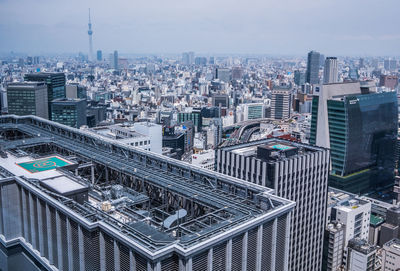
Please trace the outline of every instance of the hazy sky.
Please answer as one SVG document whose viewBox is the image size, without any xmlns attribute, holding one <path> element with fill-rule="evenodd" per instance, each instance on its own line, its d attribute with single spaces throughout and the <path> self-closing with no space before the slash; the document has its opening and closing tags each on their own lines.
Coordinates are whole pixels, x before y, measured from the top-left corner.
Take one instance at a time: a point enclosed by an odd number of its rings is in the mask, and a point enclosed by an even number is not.
<svg viewBox="0 0 400 271">
<path fill-rule="evenodd" d="M 73 0 L 0 0 L 0 52 L 25 52 L 30 54 L 49 53 L 75 53 L 79 51 L 88 53 L 88 7 L 92 8 L 93 42 L 94 51 L 101 49 L 105 53 L 116 50 L 122 53 L 178 53 L 191 50 L 197 53 L 236 53 L 296 55 L 304 55 L 313 48 L 327 55 L 400 55 L 400 33 L 399 22 L 400 0 L 211 0 L 141 0 L 99 0 L 95 1 Z"/>
</svg>

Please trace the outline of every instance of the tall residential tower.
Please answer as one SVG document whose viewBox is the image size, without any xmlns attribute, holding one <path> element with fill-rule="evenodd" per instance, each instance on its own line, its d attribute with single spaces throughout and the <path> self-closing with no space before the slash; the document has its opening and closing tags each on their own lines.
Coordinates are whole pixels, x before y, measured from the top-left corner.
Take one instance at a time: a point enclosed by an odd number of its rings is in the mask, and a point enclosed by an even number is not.
<svg viewBox="0 0 400 271">
<path fill-rule="evenodd" d="M 324 74 L 324 84 L 334 83 L 338 82 L 338 67 L 337 58 L 335 57 L 328 57 L 325 59 Z"/>
</svg>

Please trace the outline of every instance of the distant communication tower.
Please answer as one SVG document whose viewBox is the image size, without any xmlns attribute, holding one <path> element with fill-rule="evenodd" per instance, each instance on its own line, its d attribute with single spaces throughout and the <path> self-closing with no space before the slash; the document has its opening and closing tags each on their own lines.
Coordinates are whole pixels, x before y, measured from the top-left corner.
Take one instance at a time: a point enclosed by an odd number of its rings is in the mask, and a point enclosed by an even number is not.
<svg viewBox="0 0 400 271">
<path fill-rule="evenodd" d="M 89 57 L 88 55 L 89 61 L 93 61 L 93 53 L 92 36 L 93 32 L 91 28 L 92 26 L 90 16 L 90 7 L 89 10 L 89 21 L 88 25 L 89 29 L 88 31 L 89 39 Z"/>
</svg>

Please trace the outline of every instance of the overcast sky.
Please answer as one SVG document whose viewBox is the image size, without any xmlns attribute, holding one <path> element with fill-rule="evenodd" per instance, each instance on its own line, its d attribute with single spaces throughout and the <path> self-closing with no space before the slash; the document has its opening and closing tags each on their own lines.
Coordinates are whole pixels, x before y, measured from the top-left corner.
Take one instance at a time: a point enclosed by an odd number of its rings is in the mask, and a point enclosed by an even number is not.
<svg viewBox="0 0 400 271">
<path fill-rule="evenodd" d="M 92 8 L 93 42 L 94 51 L 101 49 L 105 53 L 116 50 L 122 53 L 179 53 L 183 51 L 194 51 L 199 54 L 220 53 L 304 55 L 311 49 L 317 50 L 326 55 L 352 55 L 356 56 L 377 55 L 400 55 L 400 32 L 399 25 L 400 0 L 214 0 L 106 0 L 87 1 L 83 0 L 0 0 L 0 52 L 23 52 L 31 54 L 49 53 L 72 53 L 88 51 L 88 7 Z"/>
</svg>

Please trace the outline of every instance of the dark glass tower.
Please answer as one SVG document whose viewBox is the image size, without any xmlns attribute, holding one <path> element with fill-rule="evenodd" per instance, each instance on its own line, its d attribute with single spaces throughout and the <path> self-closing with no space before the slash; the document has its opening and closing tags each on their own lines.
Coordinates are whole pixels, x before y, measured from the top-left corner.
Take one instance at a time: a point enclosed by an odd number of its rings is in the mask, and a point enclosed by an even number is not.
<svg viewBox="0 0 400 271">
<path fill-rule="evenodd" d="M 393 177 L 395 162 L 395 155 L 397 135 L 397 98 L 395 92 L 387 92 L 385 93 L 374 93 L 362 95 L 348 95 L 339 100 L 332 99 L 327 101 L 332 165 L 331 185 L 340 189 L 356 193 L 368 193 L 378 188 L 387 186 L 393 184 Z"/>
<path fill-rule="evenodd" d="M 47 92 L 48 102 L 48 115 L 50 119 L 51 117 L 51 102 L 55 99 L 65 98 L 66 96 L 66 89 L 65 85 L 66 83 L 65 74 L 63 73 L 51 73 L 39 72 L 41 73 L 26 74 L 24 79 L 27 81 L 45 82 L 47 86 L 48 94 Z"/>
<path fill-rule="evenodd" d="M 202 120 L 201 111 L 199 110 L 194 110 L 191 112 L 184 112 L 178 113 L 178 123 L 180 124 L 186 121 L 192 121 L 196 129 L 196 132 L 200 132 L 202 129 Z"/>
<path fill-rule="evenodd" d="M 76 128 L 80 128 L 82 125 L 86 125 L 86 109 L 87 105 L 85 99 L 56 99 L 58 100 L 53 100 L 52 105 L 52 120 L 56 122 Z"/>
<path fill-rule="evenodd" d="M 306 77 L 306 82 L 310 84 L 318 84 L 319 82 L 319 77 L 320 57 L 320 53 L 315 51 L 310 51 L 308 54 L 307 66 Z"/>
<path fill-rule="evenodd" d="M 97 61 L 102 61 L 103 57 L 102 59 L 102 52 L 103 51 L 99 50 L 97 52 Z"/>
</svg>

